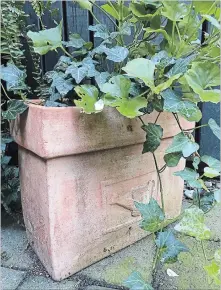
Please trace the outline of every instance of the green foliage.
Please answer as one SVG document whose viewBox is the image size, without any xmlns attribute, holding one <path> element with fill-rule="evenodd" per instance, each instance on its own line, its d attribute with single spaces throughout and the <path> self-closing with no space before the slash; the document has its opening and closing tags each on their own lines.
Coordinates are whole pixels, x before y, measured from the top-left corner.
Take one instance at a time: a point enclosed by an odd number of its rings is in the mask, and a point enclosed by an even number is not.
<svg viewBox="0 0 221 290">
<path fill-rule="evenodd" d="M 142 229 L 146 231 L 153 232 L 153 233 L 159 230 L 162 226 L 162 222 L 164 221 L 165 217 L 165 216 L 162 210 L 155 199 L 151 198 L 149 202 L 150 203 L 145 204 L 137 202 L 135 202 L 135 205 L 141 214 L 142 218 L 141 225 L 140 225 Z"/>
<path fill-rule="evenodd" d="M 123 284 L 124 286 L 129 287 L 130 290 L 153 290 L 152 286 L 144 280 L 140 273 L 136 272 L 133 272 L 127 279 Z"/>
<path fill-rule="evenodd" d="M 194 206 L 190 208 L 185 210 L 183 218 L 181 220 L 174 228 L 177 231 L 194 237 L 198 240 L 206 240 L 210 238 L 211 236 L 211 232 L 209 228 L 205 225 L 204 218 L 204 214 L 202 210 Z"/>
<path fill-rule="evenodd" d="M 23 113 L 28 107 L 23 101 L 19 100 L 9 100 L 7 110 L 2 112 L 2 115 L 3 119 L 12 120 L 16 119 L 16 116 L 19 114 Z"/>
<path fill-rule="evenodd" d="M 209 280 L 213 282 L 217 285 L 221 285 L 220 272 L 220 265 L 221 253 L 220 249 L 216 251 L 214 255 L 214 259 L 208 265 L 204 266 L 204 268 L 207 273 Z"/>
<path fill-rule="evenodd" d="M 214 134 L 219 140 L 220 138 L 220 128 L 217 124 L 216 121 L 211 118 L 210 118 L 208 122 L 208 124 L 210 128 Z"/>
<path fill-rule="evenodd" d="M 184 244 L 177 240 L 172 232 L 172 231 L 167 230 L 169 231 L 159 232 L 155 241 L 157 246 L 160 250 L 160 258 L 163 263 L 172 263 L 177 261 L 178 255 L 182 252 L 188 252 L 189 250 Z"/>
<path fill-rule="evenodd" d="M 146 140 L 143 147 L 143 152 L 141 153 L 151 152 L 153 153 L 159 146 L 161 142 L 161 140 L 163 136 L 163 130 L 161 126 L 156 124 L 148 123 L 148 125 L 143 125 L 142 128 L 146 133 Z"/>
<path fill-rule="evenodd" d="M 75 102 L 76 106 L 81 108 L 84 111 L 82 112 L 88 113 L 88 114 L 97 112 L 95 106 L 95 104 L 98 100 L 98 91 L 96 87 L 91 85 L 83 85 L 75 87 L 75 90 L 77 94 L 81 99 L 79 102 L 79 100 L 75 100 Z"/>
</svg>

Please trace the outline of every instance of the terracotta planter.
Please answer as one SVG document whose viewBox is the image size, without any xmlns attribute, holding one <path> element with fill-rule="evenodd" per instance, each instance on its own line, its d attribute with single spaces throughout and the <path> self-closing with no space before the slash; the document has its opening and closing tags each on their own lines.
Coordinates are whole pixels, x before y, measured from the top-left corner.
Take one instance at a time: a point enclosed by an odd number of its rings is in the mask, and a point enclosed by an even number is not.
<svg viewBox="0 0 221 290">
<path fill-rule="evenodd" d="M 29 241 L 42 262 L 53 279 L 60 280 L 121 249 L 144 237 L 147 233 L 139 229 L 138 224 L 140 217 L 133 204 L 134 200 L 147 203 L 151 195 L 160 201 L 157 177 L 151 154 L 141 154 L 145 133 L 140 128 L 140 121 L 136 119 L 130 120 L 123 117 L 113 108 L 106 109 L 101 113 L 93 115 L 82 114 L 79 109 L 73 107 L 63 108 L 49 108 L 36 105 L 30 105 L 29 110 L 21 115 L 11 126 L 12 134 L 19 146 L 19 159 L 21 178 L 21 188 L 24 218 Z M 183 159 L 177 168 L 167 169 L 163 174 L 165 201 L 165 206 L 168 217 L 174 217 L 180 213 L 183 188 L 183 182 L 181 178 L 173 176 L 171 172 L 183 169 L 185 164 Z M 164 129 L 164 139 L 156 154 L 160 164 L 163 166 L 163 155 L 173 136 L 180 131 L 172 114 L 162 113 L 159 119 L 159 123 Z M 147 122 L 154 122 L 157 113 L 143 118 Z M 182 119 L 183 126 L 189 129 L 192 125 Z"/>
</svg>

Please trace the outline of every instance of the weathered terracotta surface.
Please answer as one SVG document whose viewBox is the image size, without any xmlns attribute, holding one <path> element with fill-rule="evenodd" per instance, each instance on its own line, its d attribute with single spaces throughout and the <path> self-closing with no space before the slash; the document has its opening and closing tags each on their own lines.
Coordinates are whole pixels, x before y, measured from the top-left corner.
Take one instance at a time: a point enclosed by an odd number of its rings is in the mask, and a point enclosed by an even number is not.
<svg viewBox="0 0 221 290">
<path fill-rule="evenodd" d="M 138 228 L 139 215 L 133 205 L 134 201 L 148 202 L 150 196 L 156 197 L 160 204 L 159 186 L 151 154 L 141 154 L 145 133 L 140 128 L 140 120 L 129 120 L 123 117 L 115 110 L 110 108 L 101 113 L 94 115 L 81 114 L 77 108 L 52 108 L 30 105 L 29 111 L 25 113 L 11 125 L 12 134 L 19 145 L 19 159 L 21 178 L 21 187 L 24 217 L 28 236 L 31 244 L 53 279 L 60 280 L 105 257 L 135 242 L 148 234 Z M 167 169 L 163 175 L 165 198 L 165 206 L 168 217 L 173 217 L 179 214 L 181 206 L 183 185 L 182 179 L 171 175 L 173 171 L 183 169 L 185 164 L 184 159 L 177 168 Z M 160 165 L 164 165 L 163 158 L 164 152 L 171 141 L 171 137 L 179 132 L 175 119 L 169 114 L 163 113 L 158 120 L 164 129 L 164 139 L 156 153 Z M 153 122 L 157 116 L 153 114 L 144 118 L 145 122 Z M 184 127 L 189 128 L 194 126 L 182 120 Z"/>
</svg>

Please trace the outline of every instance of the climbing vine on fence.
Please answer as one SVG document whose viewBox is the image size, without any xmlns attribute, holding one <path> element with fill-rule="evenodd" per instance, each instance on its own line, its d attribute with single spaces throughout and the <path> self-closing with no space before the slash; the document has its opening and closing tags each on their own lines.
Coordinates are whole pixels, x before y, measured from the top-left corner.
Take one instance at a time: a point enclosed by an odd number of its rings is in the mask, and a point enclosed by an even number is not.
<svg viewBox="0 0 221 290">
<path fill-rule="evenodd" d="M 220 175 L 220 166 L 219 161 L 209 155 L 199 156 L 199 146 L 194 138 L 194 132 L 202 127 L 207 127 L 220 139 L 220 128 L 212 118 L 207 123 L 196 127 L 194 122 L 199 122 L 203 116 L 198 104 L 202 102 L 218 103 L 220 99 L 220 92 L 217 88 L 220 83 L 220 70 L 219 66 L 220 48 L 220 27 L 219 18 L 220 12 L 219 1 L 189 1 L 185 3 L 178 1 L 165 1 L 133 0 L 127 5 L 125 0 L 108 1 L 100 6 L 99 1 L 91 0 L 77 0 L 78 5 L 91 13 L 97 24 L 87 27 L 101 42 L 97 47 L 81 38 L 78 34 L 70 34 L 67 42 L 62 40 L 62 22 L 49 29 L 42 23 L 43 7 L 35 0 L 34 7 L 41 20 L 43 30 L 39 31 L 30 30 L 24 35 L 29 41 L 35 54 L 44 55 L 54 50 L 60 50 L 64 53 L 52 71 L 46 72 L 42 77 L 42 83 L 39 90 L 44 106 L 64 106 L 75 105 L 87 114 L 99 113 L 107 106 L 114 107 L 124 116 L 128 118 L 139 118 L 142 129 L 146 135 L 142 154 L 151 154 L 156 167 L 160 186 L 161 200 L 160 206 L 152 197 L 147 204 L 135 203 L 136 208 L 140 211 L 142 218 L 140 226 L 143 230 L 153 233 L 157 250 L 154 268 L 159 261 L 166 263 L 176 262 L 180 253 L 189 251 L 188 247 L 176 239 L 175 232 L 164 228 L 168 223 L 165 212 L 164 203 L 164 185 L 160 176 L 167 167 L 176 167 L 182 158 L 192 160 L 192 167 L 173 173 L 188 183 L 195 190 L 195 205 L 185 210 L 175 228 L 176 231 L 192 236 L 201 241 L 203 248 L 203 241 L 210 238 L 210 230 L 204 225 L 204 213 L 208 208 L 201 203 L 200 194 L 202 190 L 210 194 L 205 184 L 205 179 L 216 177 Z M 13 57 L 1 68 L 2 87 L 7 98 L 7 107 L 2 113 L 3 119 L 11 120 L 27 109 L 29 101 L 27 97 L 30 89 L 26 84 L 26 74 L 24 69 L 17 66 L 17 63 Z M 156 150 L 160 146 L 163 135 L 163 129 L 158 123 L 159 115 L 165 111 L 171 113 L 176 121 L 180 130 L 166 150 L 164 157 L 164 166 L 160 169 L 156 156 Z M 217 285 L 221 283 L 218 274 L 220 270 L 219 259 L 220 253 L 216 252 L 212 262 L 205 264 L 205 271 Z M 134 272 L 124 283 L 131 289 L 152 289 L 152 286 L 142 279 L 139 273 Z M 94 13 L 94 6 L 105 14 L 114 25 L 114 30 L 110 31 L 108 27 L 98 19 Z M 158 114 L 154 123 L 145 123 L 142 116 L 151 113 L 156 110 Z M 204 34 L 202 41 L 199 37 L 204 21 L 210 22 L 210 31 Z M 192 130 L 183 128 L 180 121 L 181 117 L 193 123 Z M 22 96 L 23 100 L 12 100 L 7 94 L 11 91 Z M 203 174 L 199 175 L 199 167 L 201 163 L 205 165 Z M 220 201 L 219 194 L 216 193 L 212 203 Z M 129 35 L 132 42 L 125 42 Z M 8 52 L 3 48 L 2 53 Z"/>
</svg>

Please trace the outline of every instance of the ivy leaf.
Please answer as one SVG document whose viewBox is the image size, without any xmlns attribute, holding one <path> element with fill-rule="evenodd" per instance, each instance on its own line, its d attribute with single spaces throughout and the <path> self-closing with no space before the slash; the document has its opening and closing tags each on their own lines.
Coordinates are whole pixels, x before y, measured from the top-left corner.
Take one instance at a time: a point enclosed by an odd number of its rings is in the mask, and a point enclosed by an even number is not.
<svg viewBox="0 0 221 290">
<path fill-rule="evenodd" d="M 156 33 L 162 34 L 166 40 L 170 43 L 171 41 L 171 37 L 167 34 L 166 30 L 159 28 L 161 29 L 154 29 L 147 27 L 149 28 L 144 28 L 145 34 L 144 33 L 144 38 L 148 37 L 149 34 Z"/>
<path fill-rule="evenodd" d="M 166 153 L 169 153 L 182 152 L 182 153 L 184 157 L 188 157 L 199 149 L 199 145 L 196 143 L 190 140 L 183 132 L 180 133 L 174 136 L 172 143 L 166 150 Z"/>
<path fill-rule="evenodd" d="M 104 10 L 110 15 L 114 18 L 118 20 L 119 20 L 119 10 L 114 8 L 116 7 L 114 6 L 110 6 L 109 4 L 105 4 L 100 7 Z M 114 2 L 113 4 L 115 4 Z"/>
<path fill-rule="evenodd" d="M 76 106 L 82 108 L 84 112 L 88 114 L 95 113 L 97 112 L 95 108 L 95 104 L 98 100 L 98 90 L 95 86 L 91 85 L 80 85 L 82 86 L 78 86 L 74 89 L 77 94 L 81 99 L 82 100 L 74 100 Z"/>
<path fill-rule="evenodd" d="M 113 31 L 110 35 L 111 38 L 113 39 L 117 37 L 119 35 L 126 35 L 130 36 L 131 34 L 131 28 L 132 24 L 128 22 L 124 22 L 120 28 L 119 27 L 119 31 L 114 32 Z"/>
<path fill-rule="evenodd" d="M 70 34 L 69 39 L 69 41 L 67 42 L 62 42 L 66 47 L 70 47 L 79 48 L 83 47 L 86 42 L 83 40 L 79 34 Z"/>
<path fill-rule="evenodd" d="M 208 88 L 215 87 L 213 86 L 218 86 L 220 81 L 219 79 L 220 77 L 220 73 L 219 68 L 216 64 L 210 63 L 199 62 L 195 62 L 194 64 L 193 62 L 191 69 L 186 72 L 185 76 L 186 80 L 189 85 L 193 90 L 196 94 L 197 93 L 202 101 L 208 101 L 216 103 L 220 101 L 220 97 L 218 93 L 220 91 L 215 89 L 205 90 Z"/>
<path fill-rule="evenodd" d="M 197 156 L 195 156 L 193 160 L 193 166 L 197 171 L 198 167 L 198 166 L 200 162 L 200 158 Z"/>
<path fill-rule="evenodd" d="M 53 76 L 53 81 L 51 85 L 52 88 L 55 87 L 61 96 L 65 96 L 69 91 L 73 89 L 74 85 L 72 84 L 71 80 L 67 80 L 65 79 L 63 74 L 60 74 L 58 73 Z"/>
<path fill-rule="evenodd" d="M 210 238 L 211 236 L 211 232 L 209 228 L 205 225 L 204 218 L 205 216 L 203 211 L 194 205 L 193 207 L 189 208 L 184 211 L 184 215 L 180 222 L 176 225 L 175 225 L 174 229 L 179 232 L 195 237 L 198 240 L 206 240 Z"/>
<path fill-rule="evenodd" d="M 220 172 L 213 168 L 207 167 L 205 167 L 204 170 L 204 176 L 209 177 L 207 178 L 212 178 L 216 177 L 220 175 Z"/>
<path fill-rule="evenodd" d="M 209 165 L 209 167 L 213 168 L 217 171 L 220 172 L 221 167 L 220 165 L 220 161 L 212 157 L 207 155 L 203 155 L 201 158 L 201 162 L 202 161 L 208 165 Z"/>
<path fill-rule="evenodd" d="M 138 78 L 142 80 L 146 85 L 150 87 L 154 87 L 154 76 L 155 64 L 150 60 L 143 58 L 138 58 L 128 62 L 125 67 L 121 68 L 131 77 Z"/>
<path fill-rule="evenodd" d="M 142 153 L 151 152 L 153 153 L 159 146 L 160 145 L 163 134 L 163 130 L 161 126 L 156 124 L 149 123 L 148 125 L 143 125 L 142 128 L 146 133 L 146 141 L 144 142 L 143 149 Z"/>
<path fill-rule="evenodd" d="M 96 32 L 94 33 L 94 37 L 98 37 L 104 39 L 105 39 L 109 38 L 110 34 L 109 35 L 109 31 L 106 25 L 102 24 L 97 24 L 92 26 L 91 24 L 88 28 L 88 30 Z"/>
<path fill-rule="evenodd" d="M 123 283 L 123 285 L 127 287 L 131 290 L 154 290 L 150 284 L 146 282 L 145 281 L 141 275 L 141 274 L 137 272 L 133 272 Z"/>
<path fill-rule="evenodd" d="M 161 251 L 161 262 L 166 263 L 172 263 L 177 261 L 178 255 L 182 252 L 188 252 L 189 250 L 184 244 L 177 240 L 172 232 L 173 231 L 165 231 L 163 232 L 159 232 L 155 241 L 157 246 Z"/>
<path fill-rule="evenodd" d="M 212 6 L 214 2 L 212 1 L 202 1 L 194 0 L 193 2 L 195 10 L 200 14 L 206 14 L 210 13 L 210 15 L 214 14 L 217 8 L 216 4 L 212 9 Z M 218 2 L 217 3 L 218 5 Z"/>
<path fill-rule="evenodd" d="M 95 80 L 96 82 L 99 87 L 100 89 L 101 87 L 104 83 L 106 83 L 107 80 L 110 75 L 108 72 L 103 72 L 99 73 L 99 74 L 95 76 Z"/>
<path fill-rule="evenodd" d="M 66 75 L 71 74 L 71 75 L 75 80 L 78 85 L 87 75 L 88 71 L 88 69 L 87 68 L 83 66 L 81 67 L 77 67 L 74 65 L 72 65 L 68 67 L 65 73 Z"/>
<path fill-rule="evenodd" d="M 169 153 L 165 155 L 164 156 L 164 160 L 167 166 L 169 167 L 173 167 L 177 166 L 182 156 L 182 153 L 181 152 L 178 152 L 174 153 Z"/>
<path fill-rule="evenodd" d="M 141 228 L 146 231 L 153 232 L 154 232 L 158 231 L 161 227 L 163 220 L 164 222 L 165 216 L 162 210 L 158 204 L 156 200 L 151 197 L 149 203 L 145 204 L 137 202 L 135 202 L 135 205 L 141 214 L 142 218 L 141 224 Z"/>
<path fill-rule="evenodd" d="M 181 74 L 176 74 L 178 75 L 175 75 L 171 77 L 163 83 L 159 84 L 157 87 L 153 88 L 152 87 L 152 91 L 156 94 L 159 94 L 160 92 L 165 90 L 171 86 L 171 84 L 181 76 Z"/>
<path fill-rule="evenodd" d="M 126 47 L 116 46 L 112 48 L 107 48 L 107 46 L 104 50 L 105 54 L 107 55 L 107 59 L 108 59 L 115 62 L 122 62 L 128 55 L 129 51 Z"/>
<path fill-rule="evenodd" d="M 119 75 L 111 78 L 108 83 L 103 83 L 105 84 L 101 85 L 101 91 L 115 97 L 122 98 L 126 98 L 128 97 L 131 85 L 131 80 L 121 75 Z"/>
<path fill-rule="evenodd" d="M 219 139 L 220 139 L 220 127 L 219 127 L 214 119 L 210 118 L 208 122 L 208 124 L 214 135 Z"/>
<path fill-rule="evenodd" d="M 177 59 L 173 67 L 167 72 L 166 76 L 170 77 L 175 75 L 178 74 L 185 73 L 187 71 L 188 67 L 188 66 L 192 60 L 197 56 L 193 54 L 194 55 L 189 56 L 185 58 L 181 58 Z"/>
<path fill-rule="evenodd" d="M 26 90 L 27 88 L 25 81 L 26 76 L 25 72 L 16 67 L 13 63 L 9 63 L 8 61 L 7 66 L 1 65 L 1 73 L 0 71 L 1 79 L 5 81 L 6 81 L 6 86 L 8 91 Z"/>
<path fill-rule="evenodd" d="M 39 54 L 42 55 L 46 54 L 47 52 L 52 50 L 56 50 L 57 48 L 62 46 L 62 23 L 60 23 L 57 27 L 49 29 L 42 30 L 38 32 L 36 32 L 28 31 L 27 36 L 32 40 L 34 48 L 34 51 Z"/>
<path fill-rule="evenodd" d="M 213 281 L 214 281 L 216 285 L 221 285 L 220 274 L 220 262 L 221 261 L 217 262 L 215 260 L 211 260 L 213 261 L 209 264 L 210 265 L 204 266 L 204 268 L 208 275 L 212 280 Z"/>
<path fill-rule="evenodd" d="M 94 0 L 89 0 L 91 1 L 87 0 L 75 0 L 75 2 L 77 2 L 82 9 L 86 9 L 90 11 L 92 11 L 93 4 L 92 3 L 96 1 Z"/>
<path fill-rule="evenodd" d="M 174 174 L 175 176 L 179 176 L 183 179 L 188 181 L 190 180 L 194 180 L 198 179 L 199 175 L 195 170 L 188 168 L 183 169 L 185 170 L 175 172 Z"/>
<path fill-rule="evenodd" d="M 169 112 L 177 113 L 182 116 L 189 121 L 194 121 L 198 122 L 202 117 L 202 114 L 200 110 L 195 103 L 188 101 L 183 101 L 173 90 L 169 89 L 162 91 L 161 95 L 164 99 L 164 110 L 165 110 Z"/>
<path fill-rule="evenodd" d="M 184 3 L 180 3 L 179 1 L 164 1 L 163 4 L 164 7 L 161 13 L 162 13 L 162 15 L 166 17 L 172 21 L 182 21 L 184 17 L 188 15 L 190 11 L 190 7 Z"/>
<path fill-rule="evenodd" d="M 68 107 L 66 106 L 68 105 L 64 104 L 57 102 L 49 100 L 47 100 L 44 105 L 46 107 Z"/>
<path fill-rule="evenodd" d="M 19 100 L 10 100 L 7 102 L 8 106 L 6 111 L 2 111 L 2 115 L 3 119 L 12 120 L 16 119 L 17 115 L 22 113 L 29 107 L 23 101 Z"/>
<path fill-rule="evenodd" d="M 130 10 L 133 14 L 134 15 L 141 21 L 144 20 L 149 20 L 153 18 L 156 14 L 154 12 L 152 13 L 148 13 L 146 12 L 146 8 L 144 3 L 130 3 L 129 10 L 130 8 Z M 151 4 L 153 3 L 152 1 Z"/>
</svg>

